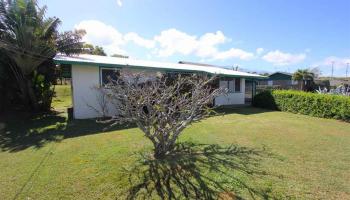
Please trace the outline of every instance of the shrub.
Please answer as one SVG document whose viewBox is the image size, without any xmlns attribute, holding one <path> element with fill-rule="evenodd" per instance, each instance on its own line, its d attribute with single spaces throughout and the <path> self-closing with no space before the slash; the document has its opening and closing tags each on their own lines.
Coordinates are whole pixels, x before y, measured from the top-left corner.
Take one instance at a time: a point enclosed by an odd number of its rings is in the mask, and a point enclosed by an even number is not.
<svg viewBox="0 0 350 200">
<path fill-rule="evenodd" d="M 258 107 L 289 112 L 296 113 L 318 117 L 340 119 L 346 121 L 350 121 L 350 97 L 345 96 L 331 95 L 311 93 L 299 91 L 287 90 L 275 90 L 271 91 L 265 91 L 258 94 L 254 97 L 253 106 Z"/>
<path fill-rule="evenodd" d="M 259 93 L 254 97 L 253 106 L 258 107 L 274 110 L 276 110 L 277 109 L 274 98 L 272 95 L 272 90 L 266 90 Z"/>
</svg>

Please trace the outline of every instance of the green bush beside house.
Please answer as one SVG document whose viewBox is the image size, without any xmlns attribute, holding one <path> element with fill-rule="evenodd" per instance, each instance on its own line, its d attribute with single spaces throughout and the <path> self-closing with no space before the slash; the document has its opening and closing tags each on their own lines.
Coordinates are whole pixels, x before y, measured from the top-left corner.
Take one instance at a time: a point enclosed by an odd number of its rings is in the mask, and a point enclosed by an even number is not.
<svg viewBox="0 0 350 200">
<path fill-rule="evenodd" d="M 325 118 L 331 118 L 338 119 L 346 121 L 350 121 L 350 97 L 345 96 L 320 94 L 289 90 L 273 90 L 271 91 L 265 91 L 260 93 L 256 95 L 253 102 L 253 106 L 258 107 L 275 110 L 277 110 L 295 113 Z"/>
</svg>

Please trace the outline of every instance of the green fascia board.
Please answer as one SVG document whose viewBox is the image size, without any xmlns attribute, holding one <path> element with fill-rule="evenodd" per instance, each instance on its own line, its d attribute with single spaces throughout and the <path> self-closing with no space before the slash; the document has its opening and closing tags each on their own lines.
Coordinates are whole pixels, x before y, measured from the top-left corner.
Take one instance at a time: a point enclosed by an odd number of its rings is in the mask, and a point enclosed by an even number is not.
<svg viewBox="0 0 350 200">
<path fill-rule="evenodd" d="M 56 60 L 54 58 L 54 63 L 57 64 L 85 65 L 100 67 L 107 68 L 122 68 L 127 67 L 131 69 L 143 69 L 152 71 L 156 70 L 162 72 L 182 71 L 185 72 L 196 73 L 200 72 L 204 73 L 213 74 L 204 71 L 196 70 L 173 69 L 167 68 L 150 67 L 142 66 L 121 65 L 116 64 L 96 63 L 88 62 L 76 61 Z M 266 79 L 269 77 L 265 77 L 245 76 L 233 75 L 217 74 L 220 76 L 229 77 L 233 77 L 246 78 L 251 80 L 262 79 Z"/>
</svg>

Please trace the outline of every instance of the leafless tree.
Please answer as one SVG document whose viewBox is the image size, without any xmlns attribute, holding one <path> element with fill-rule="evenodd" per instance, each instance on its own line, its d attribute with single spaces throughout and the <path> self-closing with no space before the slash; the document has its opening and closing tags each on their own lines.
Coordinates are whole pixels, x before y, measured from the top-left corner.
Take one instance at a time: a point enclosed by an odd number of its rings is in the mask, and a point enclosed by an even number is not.
<svg viewBox="0 0 350 200">
<path fill-rule="evenodd" d="M 108 116 L 108 98 L 107 94 L 104 90 L 106 89 L 104 88 L 99 86 L 95 86 L 91 88 L 94 91 L 96 91 L 96 101 L 97 107 L 90 104 L 91 103 L 86 103 L 86 105 L 94 111 L 98 113 L 102 118 L 104 118 Z"/>
<path fill-rule="evenodd" d="M 150 76 L 143 73 L 129 73 L 122 71 L 118 76 L 117 80 L 110 80 L 110 83 L 104 86 L 101 91 L 106 93 L 108 97 L 117 111 L 112 118 L 104 121 L 113 124 L 111 126 L 119 124 L 130 123 L 135 123 L 144 133 L 147 138 L 151 140 L 154 146 L 154 157 L 158 159 L 170 154 L 174 148 L 177 138 L 186 127 L 192 123 L 207 117 L 214 113 L 213 100 L 218 96 L 227 93 L 225 89 L 216 87 L 217 76 L 210 77 L 204 74 L 196 75 L 175 75 L 171 78 L 165 75 Z"/>
</svg>

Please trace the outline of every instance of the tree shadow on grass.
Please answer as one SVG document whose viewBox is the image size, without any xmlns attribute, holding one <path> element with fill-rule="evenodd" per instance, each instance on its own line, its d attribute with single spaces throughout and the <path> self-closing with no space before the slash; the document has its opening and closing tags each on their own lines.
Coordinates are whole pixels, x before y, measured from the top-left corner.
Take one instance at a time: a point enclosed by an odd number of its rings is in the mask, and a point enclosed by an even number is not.
<svg viewBox="0 0 350 200">
<path fill-rule="evenodd" d="M 156 198 L 163 199 L 243 199 L 242 195 L 252 199 L 274 199 L 271 193 L 272 189 L 267 186 L 255 183 L 251 180 L 261 179 L 267 176 L 274 176 L 261 169 L 260 162 L 264 157 L 274 157 L 264 149 L 258 150 L 245 147 L 235 146 L 224 147 L 217 145 L 210 145 L 187 143 L 183 143 L 178 145 L 174 153 L 161 160 L 154 159 L 149 156 L 142 155 L 141 160 L 138 164 L 130 169 L 125 169 L 129 182 L 132 186 L 128 189 L 127 199 L 152 199 Z"/>
<path fill-rule="evenodd" d="M 4 151 L 15 152 L 23 150 L 31 147 L 40 148 L 50 142 L 58 142 L 64 139 L 99 133 L 104 132 L 105 124 L 97 123 L 95 119 L 83 120 L 74 120 L 68 121 L 66 117 L 58 114 L 59 113 L 49 113 L 33 115 L 23 114 L 28 116 L 22 116 L 19 112 L 17 114 L 5 117 L 6 128 L 4 132 L 0 132 L 0 150 Z M 130 128 L 135 126 L 116 126 L 109 130 L 120 130 Z"/>
</svg>

